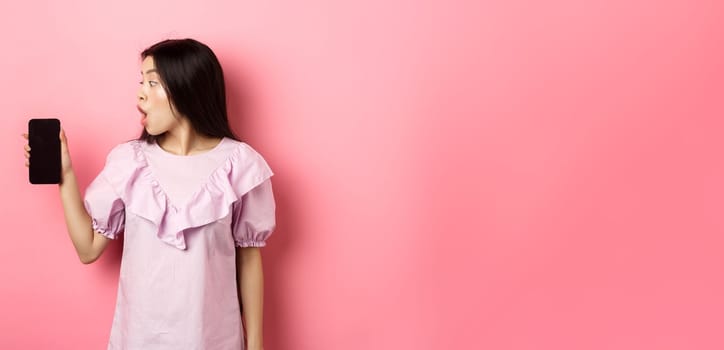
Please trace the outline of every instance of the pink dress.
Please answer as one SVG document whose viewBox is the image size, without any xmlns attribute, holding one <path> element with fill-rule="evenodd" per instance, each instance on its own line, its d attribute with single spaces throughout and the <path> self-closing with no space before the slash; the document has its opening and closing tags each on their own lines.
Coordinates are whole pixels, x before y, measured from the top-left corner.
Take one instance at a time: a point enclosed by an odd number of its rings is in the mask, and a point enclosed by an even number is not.
<svg viewBox="0 0 724 350">
<path fill-rule="evenodd" d="M 264 247 L 275 226 L 275 205 L 270 178 L 273 174 L 263 157 L 245 143 L 225 138 L 213 150 L 198 155 L 178 156 L 167 152 L 154 143 L 132 141 L 118 145 L 109 154 L 104 168 L 86 190 L 84 203 L 93 220 L 94 230 L 114 240 L 123 232 L 124 242 L 117 298 L 108 349 L 119 350 L 169 350 L 173 349 L 238 350 L 244 347 L 240 310 L 237 292 L 235 247 Z"/>
</svg>

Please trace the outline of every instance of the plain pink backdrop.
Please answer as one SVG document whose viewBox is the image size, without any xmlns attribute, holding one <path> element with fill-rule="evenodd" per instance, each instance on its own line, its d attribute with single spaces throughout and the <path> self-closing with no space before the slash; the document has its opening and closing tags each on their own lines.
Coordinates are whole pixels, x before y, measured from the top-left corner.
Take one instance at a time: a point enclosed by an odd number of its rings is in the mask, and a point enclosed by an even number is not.
<svg viewBox="0 0 724 350">
<path fill-rule="evenodd" d="M 75 168 L 84 189 L 101 168 L 109 148 L 139 134 L 138 114 L 134 108 L 141 49 L 164 38 L 194 37 L 212 46 L 225 68 L 233 129 L 264 155 L 274 170 L 279 227 L 263 252 L 266 278 L 265 332 L 266 350 L 424 349 L 722 349 L 724 238 L 723 90 L 724 82 L 724 7 L 720 1 L 400 1 L 137 1 L 85 1 L 3 2 L 0 6 L 0 81 L 3 238 L 0 242 L 0 349 L 103 349 L 107 343 L 115 300 L 121 247 L 116 241 L 96 264 L 81 265 L 67 235 L 56 186 L 29 186 L 20 137 L 30 117 L 59 117 L 68 135 Z"/>
</svg>

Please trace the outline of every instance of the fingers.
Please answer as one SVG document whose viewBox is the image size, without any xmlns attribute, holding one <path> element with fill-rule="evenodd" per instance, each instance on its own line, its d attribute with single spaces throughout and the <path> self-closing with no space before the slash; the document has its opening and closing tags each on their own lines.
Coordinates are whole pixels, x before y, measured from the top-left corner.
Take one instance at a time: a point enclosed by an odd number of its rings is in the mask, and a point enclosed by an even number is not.
<svg viewBox="0 0 724 350">
<path fill-rule="evenodd" d="M 67 141 L 67 139 L 65 135 L 64 130 L 62 127 L 59 135 L 61 143 L 66 143 Z"/>
<path fill-rule="evenodd" d="M 25 166 L 28 167 L 29 167 L 30 152 L 31 149 L 29 145 L 25 143 L 24 148 L 24 154 L 26 159 L 25 162 Z M 27 133 L 23 133 L 22 135 L 27 141 L 28 139 L 28 135 Z"/>
<path fill-rule="evenodd" d="M 27 144 L 25 144 L 24 147 L 24 154 L 26 159 L 25 162 L 25 166 L 28 167 L 29 167 L 30 150 L 31 150 L 30 146 Z M 26 140 L 28 139 L 28 135 L 27 133 L 23 133 L 22 135 Z"/>
<path fill-rule="evenodd" d="M 26 159 L 25 162 L 25 166 L 28 167 L 29 167 L 30 152 L 30 148 L 29 145 L 26 144 L 24 147 L 24 154 Z"/>
</svg>

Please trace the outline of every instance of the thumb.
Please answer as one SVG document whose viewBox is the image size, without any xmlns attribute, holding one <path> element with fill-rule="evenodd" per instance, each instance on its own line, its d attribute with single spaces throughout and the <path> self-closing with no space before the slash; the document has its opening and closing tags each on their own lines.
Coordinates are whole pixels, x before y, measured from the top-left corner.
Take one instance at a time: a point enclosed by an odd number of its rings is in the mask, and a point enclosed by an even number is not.
<svg viewBox="0 0 724 350">
<path fill-rule="evenodd" d="M 65 134 L 64 129 L 61 128 L 61 130 L 59 134 L 59 136 L 61 144 L 65 144 L 67 143 L 67 139 Z"/>
<path fill-rule="evenodd" d="M 59 135 L 61 146 L 61 150 L 66 151 L 68 150 L 67 138 L 65 134 L 64 129 L 61 128 Z"/>
</svg>

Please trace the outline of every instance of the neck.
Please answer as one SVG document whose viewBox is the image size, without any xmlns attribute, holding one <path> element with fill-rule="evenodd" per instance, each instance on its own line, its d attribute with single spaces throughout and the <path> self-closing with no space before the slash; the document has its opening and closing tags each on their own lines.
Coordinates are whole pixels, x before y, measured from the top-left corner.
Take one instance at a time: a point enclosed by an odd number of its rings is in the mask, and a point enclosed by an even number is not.
<svg viewBox="0 0 724 350">
<path fill-rule="evenodd" d="M 164 133 L 158 140 L 159 146 L 168 152 L 179 155 L 190 155 L 207 151 L 215 147 L 222 138 L 211 137 L 199 134 L 186 122 Z"/>
</svg>

